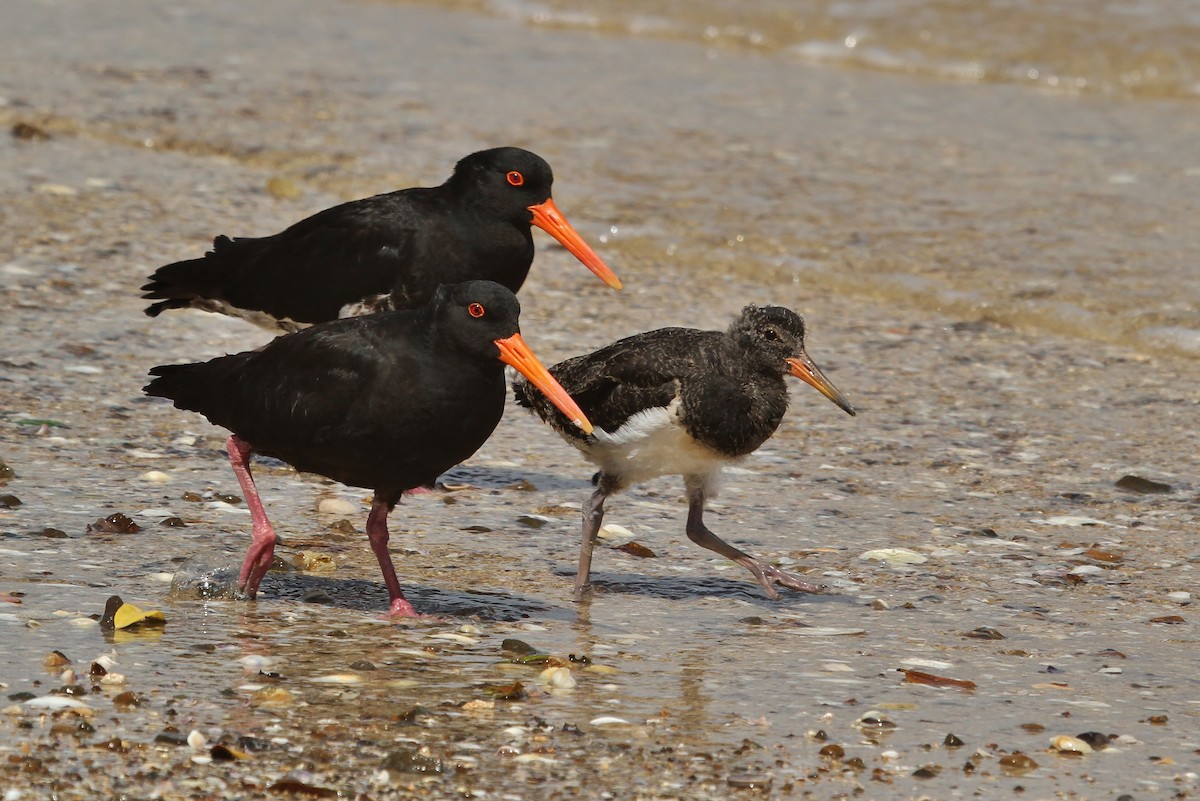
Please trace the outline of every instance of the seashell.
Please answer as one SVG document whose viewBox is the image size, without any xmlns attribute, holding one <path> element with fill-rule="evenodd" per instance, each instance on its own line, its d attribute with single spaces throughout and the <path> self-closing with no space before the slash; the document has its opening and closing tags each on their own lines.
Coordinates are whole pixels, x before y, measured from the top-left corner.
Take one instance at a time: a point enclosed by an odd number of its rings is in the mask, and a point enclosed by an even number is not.
<svg viewBox="0 0 1200 801">
<path fill-rule="evenodd" d="M 1051 738 L 1050 743 L 1053 748 L 1060 753 L 1084 755 L 1092 753 L 1093 749 L 1089 744 L 1078 738 L 1070 736 L 1059 735 Z"/>
</svg>

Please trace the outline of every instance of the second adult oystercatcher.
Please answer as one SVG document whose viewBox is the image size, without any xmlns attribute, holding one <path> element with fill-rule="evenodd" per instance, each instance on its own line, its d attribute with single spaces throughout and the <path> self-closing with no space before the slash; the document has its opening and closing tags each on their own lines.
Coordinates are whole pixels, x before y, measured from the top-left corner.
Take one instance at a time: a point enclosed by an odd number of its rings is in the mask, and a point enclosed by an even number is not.
<svg viewBox="0 0 1200 801">
<path fill-rule="evenodd" d="M 609 286 L 620 290 L 621 282 L 558 210 L 551 196 L 553 177 L 550 166 L 537 154 L 511 146 L 476 152 L 459 160 L 451 177 L 439 187 L 406 189 L 336 205 L 305 219 L 272 236 L 256 238 L 218 236 L 206 256 L 161 266 L 143 287 L 143 298 L 157 301 L 144 310 L 153 317 L 170 308 L 193 308 L 241 317 L 273 331 L 295 331 L 315 323 L 389 309 L 414 308 L 424 305 L 440 284 L 476 280 L 494 280 L 516 293 L 526 279 L 534 254 L 531 224 L 548 232 Z"/>
<path fill-rule="evenodd" d="M 575 587 L 576 598 L 582 598 L 589 586 L 592 553 L 607 497 L 635 483 L 663 475 L 683 475 L 689 504 L 686 532 L 690 540 L 749 569 L 770 599 L 779 599 L 774 584 L 802 592 L 820 592 L 820 588 L 746 554 L 720 539 L 702 522 L 706 499 L 712 496 L 722 466 L 753 453 L 777 430 L 789 403 L 785 375 L 789 373 L 807 382 L 852 416 L 856 413 L 844 395 L 828 380 L 806 352 L 803 318 L 787 308 L 747 306 L 726 332 L 676 328 L 658 329 L 622 339 L 593 353 L 562 361 L 549 370 L 597 426 L 593 432 L 576 431 L 548 400 L 524 381 L 514 386 L 518 403 L 529 407 L 599 468 L 595 491 L 584 509 L 582 541 Z"/>
<path fill-rule="evenodd" d="M 276 339 L 260 350 L 225 356 L 203 363 L 157 366 L 150 371 L 156 378 L 144 388 L 148 395 L 170 398 L 178 408 L 195 411 L 233 432 L 227 443 L 228 455 L 252 516 L 252 542 L 239 573 L 238 584 L 251 599 L 268 569 L 278 539 L 266 515 L 249 469 L 251 452 L 274 456 L 302 470 L 375 491 L 365 529 L 389 590 L 392 615 L 416 615 L 401 589 L 388 550 L 387 517 L 405 491 L 432 483 L 441 473 L 471 456 L 486 441 L 502 417 L 506 391 L 504 363 L 515 367 L 582 431 L 592 430 L 585 416 L 525 345 L 518 328 L 519 303 L 510 291 L 494 282 L 476 281 L 441 287 L 425 307 L 329 322 Z"/>
</svg>

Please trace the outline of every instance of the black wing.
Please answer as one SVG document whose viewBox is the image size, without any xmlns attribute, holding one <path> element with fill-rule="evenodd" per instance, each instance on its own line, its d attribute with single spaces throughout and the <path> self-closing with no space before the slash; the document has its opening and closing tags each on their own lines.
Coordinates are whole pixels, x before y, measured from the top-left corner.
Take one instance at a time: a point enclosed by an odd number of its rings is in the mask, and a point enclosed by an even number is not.
<svg viewBox="0 0 1200 801">
<path fill-rule="evenodd" d="M 632 416 L 647 409 L 668 406 L 679 394 L 681 382 L 700 365 L 713 359 L 719 351 L 722 335 L 718 332 L 679 328 L 664 328 L 636 335 L 616 342 L 592 353 L 565 360 L 549 370 L 576 401 L 594 425 L 608 432 L 615 432 Z M 579 439 L 585 439 L 542 394 L 523 380 L 517 382 L 515 390 L 518 403 L 531 409 L 563 435 Z"/>
<path fill-rule="evenodd" d="M 149 371 L 157 378 L 144 388 L 147 394 L 172 399 L 178 408 L 199 412 L 215 424 L 228 428 L 260 450 L 292 462 L 296 450 L 317 452 L 326 447 L 341 447 L 353 434 L 346 421 L 365 416 L 354 411 L 360 405 L 370 403 L 382 361 L 376 354 L 375 338 L 363 330 L 379 323 L 377 317 L 348 319 L 276 339 L 260 350 L 226 356 L 201 363 L 159 366 Z"/>
<path fill-rule="evenodd" d="M 143 287 L 145 299 L 161 300 L 145 309 L 153 317 L 165 309 L 186 307 L 198 300 L 219 300 L 240 309 L 264 312 L 274 317 L 306 324 L 337 319 L 341 308 L 373 295 L 385 294 L 413 279 L 403 274 L 417 245 L 416 239 L 429 219 L 421 220 L 416 210 L 431 190 L 409 189 L 345 203 L 318 213 L 273 236 L 258 238 L 216 237 L 213 249 L 201 258 L 161 266 Z"/>
</svg>

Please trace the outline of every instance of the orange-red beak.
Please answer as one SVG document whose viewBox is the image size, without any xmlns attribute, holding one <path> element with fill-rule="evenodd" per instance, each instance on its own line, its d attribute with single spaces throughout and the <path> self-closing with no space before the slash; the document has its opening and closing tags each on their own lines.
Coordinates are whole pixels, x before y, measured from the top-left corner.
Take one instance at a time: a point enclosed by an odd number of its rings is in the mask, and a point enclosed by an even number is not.
<svg viewBox="0 0 1200 801">
<path fill-rule="evenodd" d="M 802 352 L 800 356 L 785 359 L 789 367 L 791 374 L 812 386 L 850 415 L 856 415 L 856 411 L 845 397 L 823 373 L 807 354 Z"/>
<path fill-rule="evenodd" d="M 520 334 L 516 333 L 506 339 L 496 339 L 495 343 L 500 351 L 500 359 L 520 372 L 578 427 L 586 434 L 593 433 L 593 426 L 575 402 L 566 391 L 540 362 L 526 344 Z"/>
<path fill-rule="evenodd" d="M 533 215 L 533 223 L 556 239 L 583 264 L 610 287 L 617 290 L 623 289 L 621 281 L 584 240 L 559 211 L 552 198 L 547 198 L 544 202 L 528 207 Z"/>
</svg>

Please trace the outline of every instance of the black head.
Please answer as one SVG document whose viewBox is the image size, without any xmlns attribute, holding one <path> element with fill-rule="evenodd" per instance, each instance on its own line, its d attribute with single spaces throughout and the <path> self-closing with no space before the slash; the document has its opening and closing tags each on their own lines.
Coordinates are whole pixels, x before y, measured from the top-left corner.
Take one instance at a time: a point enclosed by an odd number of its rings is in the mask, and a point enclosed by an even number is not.
<svg viewBox="0 0 1200 801">
<path fill-rule="evenodd" d="M 785 359 L 804 353 L 805 326 L 802 318 L 794 312 L 783 307 L 750 305 L 745 307 L 729 329 L 729 335 L 751 354 L 751 358 L 759 359 L 772 370 L 782 375 L 790 371 Z"/>
<path fill-rule="evenodd" d="M 811 385 L 849 414 L 856 415 L 855 411 L 847 399 L 829 380 L 807 354 L 805 347 L 805 326 L 802 318 L 790 309 L 774 306 L 760 307 L 752 305 L 746 306 L 727 332 L 739 345 L 749 359 L 753 359 L 763 370 L 780 376 L 789 373 Z"/>
<path fill-rule="evenodd" d="M 462 187 L 461 191 L 473 201 L 487 205 L 495 213 L 514 222 L 532 222 L 533 216 L 530 207 L 543 203 L 550 197 L 553 180 L 552 170 L 546 161 L 532 152 L 514 147 L 502 147 L 472 153 L 459 161 L 449 183 Z"/>
<path fill-rule="evenodd" d="M 618 290 L 622 287 L 621 281 L 566 219 L 551 197 L 553 174 L 547 162 L 532 152 L 511 146 L 476 152 L 460 160 L 447 184 L 460 199 L 488 217 L 524 227 L 535 225 L 550 234 L 583 264 L 609 286 Z"/>
<path fill-rule="evenodd" d="M 519 332 L 520 305 L 515 295 L 505 287 L 492 281 L 471 281 L 462 283 L 441 285 L 431 303 L 438 337 L 468 352 L 497 359 L 499 351 L 494 341 L 507 338 Z"/>
<path fill-rule="evenodd" d="M 433 316 L 433 335 L 474 356 L 486 360 L 495 359 L 516 369 L 544 394 L 565 416 L 586 433 L 592 433 L 592 426 L 580 408 L 537 358 L 520 335 L 518 320 L 520 308 L 516 296 L 504 286 L 490 281 L 471 281 L 440 286 L 430 305 Z M 503 379 L 499 377 L 502 391 Z"/>
</svg>

